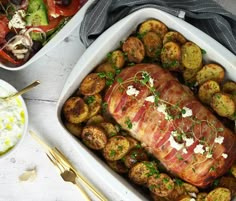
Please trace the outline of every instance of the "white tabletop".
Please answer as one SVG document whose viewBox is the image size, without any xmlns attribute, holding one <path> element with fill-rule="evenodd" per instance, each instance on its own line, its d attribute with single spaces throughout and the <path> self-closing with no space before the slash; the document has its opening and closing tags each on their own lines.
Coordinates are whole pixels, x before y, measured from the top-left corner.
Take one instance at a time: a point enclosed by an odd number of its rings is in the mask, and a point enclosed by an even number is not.
<svg viewBox="0 0 236 201">
<path fill-rule="evenodd" d="M 20 89 L 35 80 L 40 80 L 41 84 L 36 88 L 24 95 L 28 108 L 30 119 L 29 129 L 33 130 L 46 140 L 52 145 L 60 146 L 64 153 L 70 158 L 75 158 L 80 157 L 77 153 L 60 138 L 61 129 L 57 122 L 55 109 L 58 98 L 68 75 L 79 58 L 85 50 L 79 38 L 79 26 L 75 31 L 55 48 L 39 60 L 20 72 L 9 72 L 0 68 L 0 78 L 9 82 L 18 89 Z M 54 167 L 48 159 L 40 145 L 34 141 L 30 135 L 27 135 L 21 147 L 11 155 L 0 162 L 0 201 L 82 201 L 83 199 L 76 187 L 63 181 Z M 125 195 L 119 195 L 119 192 L 114 191 L 112 187 L 104 184 L 100 184 L 98 179 L 92 177 L 89 173 L 94 168 L 89 166 L 86 161 L 81 159 L 81 164 L 75 164 L 103 193 L 111 199 L 119 201 L 124 199 Z M 25 171 L 36 167 L 37 175 L 35 181 L 19 182 L 19 176 Z M 236 4 L 235 0 L 216 0 L 228 10 L 236 14 Z M 91 193 L 92 200 L 97 200 Z"/>
</svg>

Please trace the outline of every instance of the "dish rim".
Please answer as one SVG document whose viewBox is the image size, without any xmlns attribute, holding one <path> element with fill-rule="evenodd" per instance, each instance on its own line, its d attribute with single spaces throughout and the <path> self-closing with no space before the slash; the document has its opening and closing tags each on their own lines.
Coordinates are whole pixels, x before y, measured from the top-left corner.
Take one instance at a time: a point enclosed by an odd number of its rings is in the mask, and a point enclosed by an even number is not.
<svg viewBox="0 0 236 201">
<path fill-rule="evenodd" d="M 212 61 L 210 58 L 214 58 L 214 62 L 215 61 L 223 66 L 228 71 L 236 70 L 236 57 L 231 52 L 218 42 L 203 32 L 192 25 L 188 23 L 177 17 L 155 8 L 144 8 L 139 10 L 132 13 L 126 17 L 119 21 L 108 29 L 95 40 L 84 53 L 78 61 L 71 72 L 66 81 L 64 87 L 61 92 L 61 94 L 57 102 L 56 111 L 57 119 L 59 124 L 63 131 L 63 135 L 67 136 L 68 140 L 78 149 L 84 149 L 83 144 L 69 133 L 64 126 L 61 117 L 61 110 L 64 103 L 72 94 L 78 87 L 83 78 L 90 72 L 94 69 L 94 67 L 102 61 L 105 57 L 105 52 L 107 53 L 113 50 L 119 46 L 118 42 L 111 39 L 117 35 L 118 31 L 120 30 L 124 31 L 123 28 L 131 27 L 130 24 L 132 21 L 132 27 L 129 31 L 125 30 L 125 31 L 130 33 L 138 27 L 136 26 L 147 19 L 155 18 L 161 21 L 166 24 L 169 29 L 173 29 L 180 32 L 182 34 L 189 40 L 194 42 L 200 46 L 203 49 L 207 51 L 207 55 L 203 57 L 207 62 Z M 93 162 L 95 161 L 106 168 L 101 159 L 97 160 L 97 158 L 90 154 L 90 159 L 92 158 Z M 228 77 L 236 82 L 236 72 L 231 74 L 227 73 Z M 124 36 L 123 31 L 118 37 L 120 38 Z M 92 151 L 85 147 L 87 153 Z M 108 46 L 108 49 L 104 50 L 105 46 Z M 126 38 L 130 35 L 127 33 Z M 102 55 L 100 57 L 99 51 Z M 171 20 L 167 23 L 165 22 Z M 188 37 L 192 36 L 193 38 Z"/>
</svg>

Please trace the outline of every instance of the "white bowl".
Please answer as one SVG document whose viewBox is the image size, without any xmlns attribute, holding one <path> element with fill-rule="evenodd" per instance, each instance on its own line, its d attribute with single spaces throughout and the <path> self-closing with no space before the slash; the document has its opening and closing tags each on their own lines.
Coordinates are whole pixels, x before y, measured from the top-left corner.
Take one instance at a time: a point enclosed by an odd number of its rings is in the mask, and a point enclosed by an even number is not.
<svg viewBox="0 0 236 201">
<path fill-rule="evenodd" d="M 64 127 L 61 117 L 61 110 L 64 103 L 74 92 L 78 87 L 85 76 L 92 71 L 94 67 L 101 63 L 104 58 L 106 58 L 107 53 L 119 47 L 120 42 L 126 39 L 137 27 L 140 23 L 150 18 L 154 18 L 159 20 L 166 24 L 169 28 L 177 31 L 181 33 L 189 40 L 197 44 L 208 53 L 204 56 L 204 60 L 218 63 L 222 65 L 225 69 L 227 78 L 236 81 L 236 57 L 228 50 L 212 38 L 183 20 L 162 11 L 152 8 L 144 8 L 133 13 L 116 23 L 102 34 L 84 53 L 77 63 L 69 76 L 61 93 L 57 106 L 57 117 L 63 131 L 62 134 L 66 136 L 69 142 L 73 144 L 76 149 L 83 154 L 85 154 L 87 160 L 91 167 L 97 167 L 99 174 L 93 176 L 98 178 L 101 173 L 105 179 L 101 183 L 103 182 L 109 185 L 107 181 L 112 182 L 112 185 L 115 186 L 117 192 L 124 193 L 126 188 L 127 192 L 124 196 L 124 200 L 143 200 L 144 198 L 134 188 L 130 188 L 128 184 L 121 179 L 121 177 L 111 173 L 111 172 L 103 162 L 92 154 L 83 144 L 74 138 Z M 87 172 L 92 170 L 88 167 Z M 116 198 L 112 199 L 116 201 Z"/>
<path fill-rule="evenodd" d="M 1 155 L 0 156 L 0 160 L 8 156 L 18 149 L 22 143 L 28 131 L 28 113 L 26 105 L 24 99 L 23 100 L 22 96 L 19 96 L 17 97 L 20 102 L 22 108 L 24 113 L 24 124 L 21 137 L 18 140 L 14 146 L 9 150 L 5 153 Z M 17 92 L 17 90 L 10 84 L 3 80 L 0 80 L 0 87 L 3 88 L 4 92 L 5 90 L 8 95 L 13 94 Z"/>
<path fill-rule="evenodd" d="M 57 45 L 63 40 L 80 24 L 87 9 L 94 1 L 95 0 L 88 0 L 82 7 L 70 20 L 51 40 L 44 46 L 31 58 L 25 63 L 17 67 L 13 67 L 3 64 L 0 61 L 0 67 L 11 71 L 17 71 L 25 68 L 31 64 L 36 61 L 41 57 L 43 56 L 53 48 Z"/>
</svg>

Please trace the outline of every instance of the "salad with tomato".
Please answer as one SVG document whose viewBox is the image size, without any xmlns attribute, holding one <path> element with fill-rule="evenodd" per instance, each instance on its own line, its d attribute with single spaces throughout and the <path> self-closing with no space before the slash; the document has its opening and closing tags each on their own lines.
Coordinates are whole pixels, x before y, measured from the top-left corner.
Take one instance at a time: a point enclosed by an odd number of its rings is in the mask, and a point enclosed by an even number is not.
<svg viewBox="0 0 236 201">
<path fill-rule="evenodd" d="M 36 53 L 59 31 L 81 7 L 86 1 L 82 0 L 1 0 L 0 3 L 0 62 L 9 66 L 15 67 L 19 66 L 23 64 L 27 61 Z"/>
</svg>

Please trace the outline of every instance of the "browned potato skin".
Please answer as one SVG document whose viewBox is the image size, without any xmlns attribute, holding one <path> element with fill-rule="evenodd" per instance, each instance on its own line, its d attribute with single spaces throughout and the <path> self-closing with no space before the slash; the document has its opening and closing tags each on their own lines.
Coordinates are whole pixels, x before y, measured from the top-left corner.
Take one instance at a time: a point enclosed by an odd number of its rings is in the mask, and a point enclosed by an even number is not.
<svg viewBox="0 0 236 201">
<path fill-rule="evenodd" d="M 219 188 L 216 188 L 210 192 L 208 194 L 205 199 L 205 201 L 230 201 L 231 199 L 231 194 L 229 189 L 221 187 L 217 187 Z"/>
<path fill-rule="evenodd" d="M 232 166 L 230 170 L 233 176 L 236 178 L 236 161 Z"/>
<path fill-rule="evenodd" d="M 141 147 L 140 143 L 134 138 L 129 136 L 127 136 L 125 137 L 129 140 L 130 144 L 130 149 L 137 148 L 137 147 Z"/>
<path fill-rule="evenodd" d="M 115 127 L 112 123 L 108 122 L 102 122 L 98 125 L 100 126 L 104 129 L 107 136 L 109 138 L 114 136 L 117 135 L 117 131 Z"/>
<path fill-rule="evenodd" d="M 125 156 L 128 153 L 129 149 L 129 143 L 128 139 L 127 139 L 123 136 L 114 136 L 110 138 L 107 143 L 103 150 L 103 155 L 106 160 L 112 161 L 119 160 Z"/>
<path fill-rule="evenodd" d="M 186 192 L 191 193 L 198 193 L 199 192 L 198 188 L 194 186 L 191 184 L 187 183 L 183 183 L 183 186 Z"/>
<path fill-rule="evenodd" d="M 174 200 L 167 198 L 169 197 L 162 197 L 155 195 L 157 194 L 151 193 L 152 200 L 155 201 L 172 201 Z"/>
<path fill-rule="evenodd" d="M 197 72 L 201 69 L 201 65 L 199 68 L 195 69 L 189 69 L 185 68 L 183 71 L 183 77 L 186 83 L 194 83 L 196 82 L 196 78 Z"/>
<path fill-rule="evenodd" d="M 220 92 L 220 87 L 218 83 L 216 81 L 212 80 L 209 80 L 205 82 L 201 85 L 200 86 L 198 92 L 198 96 L 199 98 L 203 103 L 210 104 L 211 100 L 212 97 L 215 93 Z"/>
<path fill-rule="evenodd" d="M 133 148 L 133 150 L 132 148 L 126 156 L 125 155 L 124 163 L 126 166 L 126 167 L 130 168 L 134 166 L 137 163 L 143 161 L 147 161 L 149 160 L 148 155 L 144 149 L 138 148 Z"/>
<path fill-rule="evenodd" d="M 230 93 L 236 92 L 236 83 L 232 81 L 228 81 L 224 83 L 222 89 L 223 92 Z"/>
<path fill-rule="evenodd" d="M 68 122 L 77 124 L 82 122 L 86 120 L 87 119 L 89 114 L 89 110 L 88 105 L 84 102 L 82 98 L 78 97 L 70 97 L 64 104 L 62 110 L 63 114 L 65 118 Z"/>
<path fill-rule="evenodd" d="M 215 93 L 212 97 L 210 104 L 213 110 L 220 116 L 224 117 L 228 117 L 234 114 L 235 110 L 235 104 L 233 100 L 230 95 L 222 92 L 217 92 L 219 93 Z"/>
<path fill-rule="evenodd" d="M 150 178 L 150 170 L 147 165 L 148 164 L 153 165 L 153 163 L 146 161 L 142 161 L 144 162 L 140 162 L 134 165 L 129 171 L 129 178 L 135 183 L 139 185 L 145 185 L 148 181 L 149 176 Z"/>
<path fill-rule="evenodd" d="M 159 196 L 164 197 L 168 196 L 173 190 L 175 185 L 173 181 L 167 174 L 163 173 L 162 173 L 158 176 L 152 175 L 154 176 L 149 177 L 147 185 L 148 185 L 149 190 Z"/>
<path fill-rule="evenodd" d="M 115 74 L 115 69 L 112 65 L 111 63 L 107 62 L 100 64 L 95 70 L 95 72 L 99 73 L 100 72 L 106 72 L 104 73 L 110 72 L 114 74 Z"/>
<path fill-rule="evenodd" d="M 139 32 L 140 34 L 144 34 L 151 31 L 157 33 L 160 37 L 162 40 L 164 36 L 168 31 L 168 29 L 165 24 L 155 19 L 151 19 L 149 20 L 148 20 L 144 22 L 140 25 L 138 33 Z"/>
<path fill-rule="evenodd" d="M 81 136 L 82 130 L 82 126 L 79 124 L 75 124 L 68 122 L 64 122 L 64 124 L 67 130 L 73 135 L 78 138 L 82 137 Z"/>
<path fill-rule="evenodd" d="M 124 42 L 122 46 L 122 50 L 126 53 L 130 62 L 141 63 L 145 56 L 145 49 L 143 43 L 136 37 L 131 36 Z"/>
<path fill-rule="evenodd" d="M 96 125 L 104 121 L 104 119 L 101 115 L 97 114 L 98 115 L 93 116 L 90 118 L 88 120 L 86 124 L 87 125 Z"/>
<path fill-rule="evenodd" d="M 154 32 L 148 32 L 143 36 L 142 40 L 146 51 L 146 55 L 151 58 L 159 57 L 160 53 L 161 53 L 162 45 L 162 41 L 160 37 Z"/>
<path fill-rule="evenodd" d="M 173 42 L 167 42 L 166 45 L 165 43 L 161 52 L 161 59 L 162 65 L 163 67 L 168 69 L 169 70 L 181 70 L 180 62 L 181 60 L 181 49 L 179 45 L 177 43 Z"/>
<path fill-rule="evenodd" d="M 203 192 L 199 193 L 197 195 L 196 201 L 205 201 L 205 199 L 207 195 L 207 193 Z"/>
<path fill-rule="evenodd" d="M 97 73 L 92 73 L 88 75 L 87 75 L 82 82 L 79 88 L 79 91 L 81 94 L 89 96 L 97 94 L 102 91 L 105 87 L 105 80 L 104 78 L 100 78 Z"/>
<path fill-rule="evenodd" d="M 223 81 L 225 74 L 224 70 L 220 65 L 216 64 L 208 64 L 204 66 L 203 66 L 201 70 L 197 72 L 196 79 L 199 85 L 200 84 L 201 84 L 208 80 L 213 80 L 219 83 L 221 83 Z"/>
<path fill-rule="evenodd" d="M 177 198 L 179 198 L 181 196 L 186 195 L 186 191 L 184 187 L 182 186 L 184 185 L 179 185 L 175 184 L 173 191 L 168 195 L 169 200 L 173 201 L 171 200 L 177 200 Z"/>
<path fill-rule="evenodd" d="M 95 94 L 91 96 L 85 96 L 84 99 L 87 104 L 89 108 L 89 117 L 87 118 L 90 118 L 95 115 L 100 111 L 102 102 L 102 98 L 100 94 Z M 92 98 L 93 101 L 92 102 L 88 102 L 89 98 L 91 98 L 92 96 L 93 100 Z"/>
<path fill-rule="evenodd" d="M 229 189 L 231 192 L 231 194 L 233 197 L 236 196 L 236 179 L 234 177 L 224 176 L 220 178 L 219 187 L 223 187 Z"/>
<path fill-rule="evenodd" d="M 201 50 L 195 43 L 191 42 L 186 42 L 181 48 L 181 58 L 182 64 L 185 68 L 190 69 L 195 69 L 200 68 L 200 67 L 202 64 L 202 55 Z"/>
<path fill-rule="evenodd" d="M 121 174 L 124 174 L 128 172 L 128 169 L 121 160 L 116 160 L 118 161 L 107 161 L 108 165 L 115 171 Z"/>
<path fill-rule="evenodd" d="M 116 50 L 111 53 L 111 57 L 109 58 L 109 62 L 112 66 L 114 68 L 120 68 L 124 67 L 125 62 L 125 58 L 124 53 L 120 50 Z"/>
<path fill-rule="evenodd" d="M 163 39 L 163 44 L 164 44 L 171 41 L 174 42 L 178 43 L 178 44 L 182 45 L 187 42 L 184 36 L 178 32 L 174 31 L 170 31 L 166 33 Z"/>
<path fill-rule="evenodd" d="M 81 137 L 83 142 L 90 148 L 94 150 L 100 150 L 104 148 L 107 143 L 107 138 L 104 131 L 99 127 L 94 125 L 89 125 L 91 126 L 85 126 L 82 132 L 82 133 Z"/>
</svg>

